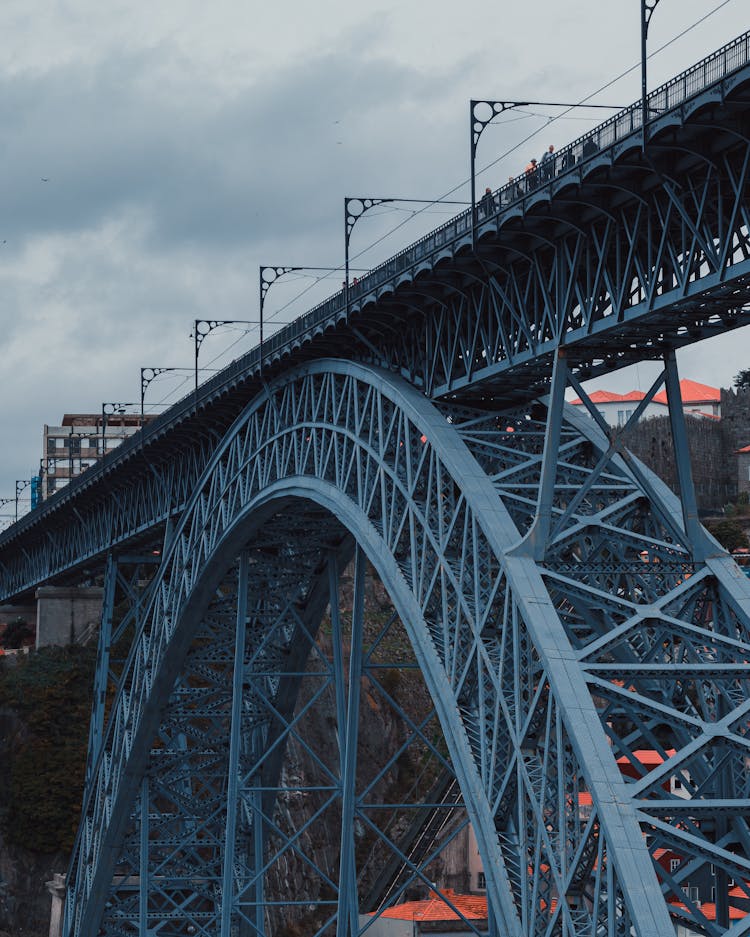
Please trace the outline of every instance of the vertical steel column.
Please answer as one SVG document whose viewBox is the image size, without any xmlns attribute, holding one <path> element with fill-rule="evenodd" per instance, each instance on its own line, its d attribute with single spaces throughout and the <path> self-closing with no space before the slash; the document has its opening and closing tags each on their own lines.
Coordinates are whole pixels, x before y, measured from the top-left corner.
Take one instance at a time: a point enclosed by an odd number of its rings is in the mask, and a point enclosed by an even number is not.
<svg viewBox="0 0 750 937">
<path fill-rule="evenodd" d="M 563 413 L 567 384 L 568 368 L 565 349 L 559 346 L 555 355 L 549 399 L 536 517 L 528 536 L 526 549 L 535 561 L 544 561 L 550 531 Z"/>
<path fill-rule="evenodd" d="M 107 558 L 105 578 L 105 587 L 97 655 L 97 662 L 94 683 L 94 689 L 85 782 L 88 787 L 101 747 L 104 729 L 104 714 L 110 663 L 111 641 L 115 591 L 118 572 L 117 561 L 110 552 Z"/>
<path fill-rule="evenodd" d="M 344 681 L 343 649 L 339 603 L 339 575 L 337 557 L 333 553 L 329 556 L 328 565 L 330 608 L 332 635 L 335 696 L 337 720 L 336 727 L 340 757 L 340 775 L 343 779 L 345 769 L 344 762 L 344 740 L 341 734 L 346 723 L 346 699 Z"/>
<path fill-rule="evenodd" d="M 682 402 L 676 358 L 674 350 L 669 350 L 665 356 L 665 385 L 667 393 L 669 417 L 671 427 L 683 520 L 689 548 L 695 561 L 700 562 L 706 558 L 706 541 L 698 517 L 697 505 L 691 467 L 684 412 Z"/>
<path fill-rule="evenodd" d="M 254 893 L 255 909 L 255 934 L 261 937 L 265 934 L 264 894 L 264 842 L 263 819 L 263 787 L 262 770 L 258 770 L 255 775 L 253 783 L 252 802 L 253 828 L 253 848 L 255 879 Z M 255 729 L 254 752 L 259 753 L 263 744 L 263 734 L 260 729 Z"/>
<path fill-rule="evenodd" d="M 149 884 L 149 790 L 148 775 L 145 773 L 141 786 L 139 858 L 139 937 L 148 937 L 148 906 Z"/>
<path fill-rule="evenodd" d="M 222 888 L 221 937 L 230 937 L 233 900 L 233 877 L 238 803 L 239 757 L 241 738 L 242 706 L 247 608 L 248 576 L 249 564 L 247 551 L 243 550 L 239 559 L 234 669 L 233 674 L 229 757 L 228 761 L 227 808 Z"/>
<path fill-rule="evenodd" d="M 354 847 L 354 825 L 360 689 L 362 665 L 364 586 L 366 559 L 361 547 L 356 547 L 355 560 L 349 671 L 349 688 L 344 741 L 344 769 L 342 777 L 342 803 L 340 865 L 337 928 L 337 937 L 356 937 L 358 930 L 358 902 Z"/>
<path fill-rule="evenodd" d="M 646 131 L 649 113 L 647 83 L 647 40 L 650 21 L 659 0 L 641 0 L 641 81 L 642 85 L 641 94 L 642 136 L 642 151 L 646 148 Z"/>
</svg>

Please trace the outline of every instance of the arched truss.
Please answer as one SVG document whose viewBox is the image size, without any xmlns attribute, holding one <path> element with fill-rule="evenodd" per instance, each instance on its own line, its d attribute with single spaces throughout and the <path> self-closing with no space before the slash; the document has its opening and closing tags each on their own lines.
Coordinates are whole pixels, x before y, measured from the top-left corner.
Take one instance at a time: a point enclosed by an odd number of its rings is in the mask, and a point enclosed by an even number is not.
<svg viewBox="0 0 750 937">
<path fill-rule="evenodd" d="M 409 638 L 434 708 L 417 717 L 402 708 L 409 735 L 444 771 L 421 800 L 425 811 L 455 775 L 485 866 L 491 925 L 501 934 L 672 935 L 674 918 L 710 935 L 730 931 L 734 910 L 750 905 L 748 679 L 750 588 L 719 548 L 698 550 L 684 532 L 677 500 L 577 414 L 568 412 L 559 423 L 552 473 L 546 408 L 500 414 L 433 405 L 393 375 L 350 363 L 321 360 L 284 376 L 250 405 L 227 435 L 164 550 L 160 570 L 137 604 L 128 659 L 119 669 L 106 730 L 95 744 L 81 830 L 69 877 L 66 934 L 261 934 L 274 906 L 265 882 L 273 863 L 301 862 L 318 876 L 317 896 L 301 896 L 331 913 L 312 933 L 357 934 L 360 864 L 353 830 L 369 825 L 375 839 L 392 845 L 412 879 L 425 881 L 429 847 L 417 859 L 393 831 L 375 830 L 357 758 L 360 680 L 364 673 L 390 698 L 377 669 L 376 639 L 364 647 L 361 627 L 364 554 L 376 568 Z M 317 818 L 340 835 L 339 867 L 327 870 L 304 835 L 278 819 L 291 796 L 312 796 Z M 334 700 L 337 755 L 328 759 L 302 729 L 309 707 L 326 694 Z M 681 890 L 685 882 L 715 874 L 717 901 L 713 917 Z M 339 572 L 353 553 L 356 557 L 350 631 L 341 626 Z M 294 784 L 294 751 L 316 763 L 317 781 Z M 330 655 L 322 656 L 319 625 L 330 600 Z M 535 533 L 546 516 L 541 560 Z M 425 728 L 438 718 L 440 742 Z M 453 810 L 456 796 L 432 807 Z"/>
</svg>

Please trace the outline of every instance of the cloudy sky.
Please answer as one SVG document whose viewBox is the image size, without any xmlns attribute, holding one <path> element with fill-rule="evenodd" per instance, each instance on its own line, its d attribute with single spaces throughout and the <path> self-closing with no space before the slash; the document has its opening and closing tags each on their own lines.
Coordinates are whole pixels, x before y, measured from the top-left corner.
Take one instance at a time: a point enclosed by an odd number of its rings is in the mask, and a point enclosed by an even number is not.
<svg viewBox="0 0 750 937">
<path fill-rule="evenodd" d="M 337 266 L 343 261 L 342 200 L 347 195 L 468 198 L 468 100 L 473 97 L 578 101 L 638 63 L 639 0 L 491 0 L 369 0 L 319 0 L 314 5 L 298 0 L 106 0 L 2 0 L 0 7 L 0 311 L 4 394 L 0 497 L 13 496 L 15 478 L 27 478 L 39 467 L 43 423 L 57 424 L 64 412 L 100 412 L 102 403 L 139 401 L 140 367 L 192 367 L 194 318 L 255 319 L 258 311 L 258 267 L 262 264 Z M 650 60 L 651 87 L 687 67 L 747 28 L 746 0 L 661 0 L 651 24 L 651 51 L 690 30 Z M 551 142 L 561 146 L 593 125 L 584 112 L 550 123 L 553 110 L 531 109 L 488 128 L 480 144 L 481 185 L 499 185 Z M 404 207 L 370 215 L 356 227 L 352 247 L 363 267 L 372 267 L 457 209 L 439 205 L 414 217 Z M 750 336 L 733 334 L 729 341 L 682 354 L 683 376 L 726 387 L 746 361 Z M 319 283 L 307 276 L 279 282 L 269 294 L 265 313 L 281 321 L 298 315 L 336 289 L 341 273 Z M 258 334 L 228 329 L 215 331 L 203 345 L 200 364 L 216 368 L 252 347 Z M 150 385 L 146 406 L 155 411 L 187 392 L 190 375 L 175 371 Z M 594 99 L 607 104 L 627 104 L 639 97 L 639 71 L 634 69 Z M 624 383 L 648 383 L 643 368 Z"/>
</svg>

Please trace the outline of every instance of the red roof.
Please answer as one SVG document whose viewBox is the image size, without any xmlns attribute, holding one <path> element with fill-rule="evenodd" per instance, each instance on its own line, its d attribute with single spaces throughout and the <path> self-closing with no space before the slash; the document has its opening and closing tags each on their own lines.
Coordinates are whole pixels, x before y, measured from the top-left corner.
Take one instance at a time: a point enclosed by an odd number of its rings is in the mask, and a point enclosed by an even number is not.
<svg viewBox="0 0 750 937">
<path fill-rule="evenodd" d="M 620 394 L 604 390 L 598 390 L 591 393 L 589 396 L 592 403 L 636 402 L 640 402 L 645 396 L 643 392 L 635 390 L 629 392 L 625 394 Z M 569 403 L 579 406 L 582 402 L 580 398 L 576 398 Z"/>
<path fill-rule="evenodd" d="M 382 912 L 380 917 L 410 921 L 441 921 L 460 920 L 459 915 L 440 897 L 438 892 L 433 892 L 434 897 L 419 901 L 409 901 L 392 907 Z M 468 920 L 486 920 L 488 915 L 487 910 L 487 897 L 458 894 L 450 889 L 444 889 L 442 893 L 461 913 Z M 372 916 L 378 912 L 370 912 Z"/>
<path fill-rule="evenodd" d="M 709 403 L 714 404 L 720 403 L 721 397 L 720 389 L 684 378 L 680 383 L 681 398 L 684 405 Z M 636 390 L 621 394 L 604 390 L 597 390 L 590 394 L 590 400 L 595 404 L 627 402 L 640 402 L 646 396 L 643 392 Z M 664 405 L 668 404 L 666 391 L 662 390 L 653 397 L 652 402 Z M 582 402 L 579 397 L 569 402 L 579 406 Z"/>
<path fill-rule="evenodd" d="M 634 750 L 632 754 L 636 761 L 645 766 L 655 766 L 663 763 L 665 759 L 657 751 L 649 749 Z M 617 763 L 621 765 L 626 764 L 632 764 L 631 759 L 627 756 L 622 756 L 617 759 Z M 676 749 L 668 749 L 666 752 L 668 758 L 674 757 Z"/>
<path fill-rule="evenodd" d="M 737 453 L 745 453 L 750 452 L 750 445 L 747 446 L 740 449 L 736 450 Z"/>
<path fill-rule="evenodd" d="M 680 380 L 680 391 L 683 404 L 720 403 L 721 397 L 721 393 L 719 389 L 687 379 Z M 663 390 L 654 396 L 653 400 L 658 403 L 667 404 L 667 398 L 666 391 Z"/>
<path fill-rule="evenodd" d="M 708 902 L 704 902 L 700 904 L 700 912 L 705 916 L 708 921 L 716 921 L 716 904 Z M 731 905 L 729 907 L 729 914 L 730 920 L 736 920 L 741 919 L 747 916 L 747 912 Z M 670 906 L 687 911 L 687 906 L 681 902 L 674 901 L 670 901 Z"/>
</svg>

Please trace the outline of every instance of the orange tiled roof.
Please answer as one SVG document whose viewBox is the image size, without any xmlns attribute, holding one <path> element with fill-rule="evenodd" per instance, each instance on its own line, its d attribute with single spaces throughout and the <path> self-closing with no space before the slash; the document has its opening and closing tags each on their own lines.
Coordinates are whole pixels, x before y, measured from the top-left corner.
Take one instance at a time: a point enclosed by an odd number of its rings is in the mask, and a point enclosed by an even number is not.
<svg viewBox="0 0 750 937">
<path fill-rule="evenodd" d="M 716 921 L 716 904 L 708 902 L 704 902 L 700 904 L 700 911 L 709 921 Z M 729 916 L 731 920 L 738 920 L 746 917 L 748 912 L 730 905 L 729 908 Z M 671 906 L 687 911 L 687 906 L 681 902 L 670 901 Z"/>
<path fill-rule="evenodd" d="M 684 378 L 680 383 L 681 401 L 686 405 L 712 403 L 720 404 L 721 396 L 720 389 Z M 646 396 L 643 392 L 636 390 L 621 394 L 605 390 L 597 390 L 590 394 L 591 401 L 596 404 L 624 402 L 640 402 Z M 653 396 L 653 403 L 667 405 L 667 391 L 663 390 Z M 575 398 L 569 402 L 577 406 L 582 403 L 581 398 Z"/>
<path fill-rule="evenodd" d="M 720 403 L 721 397 L 720 389 L 687 379 L 680 380 L 680 391 L 683 404 L 712 403 Z M 663 390 L 654 396 L 654 401 L 659 403 L 666 404 L 667 400 L 666 390 Z"/>
<path fill-rule="evenodd" d="M 636 750 L 632 753 L 637 762 L 645 767 L 651 765 L 658 765 L 663 763 L 664 759 L 657 751 L 648 749 Z M 617 763 L 621 765 L 632 765 L 633 763 L 629 757 L 625 755 L 617 758 Z M 668 758 L 674 757 L 676 749 L 669 749 L 665 751 Z"/>
<path fill-rule="evenodd" d="M 634 402 L 639 402 L 644 398 L 645 394 L 640 391 L 634 390 L 624 394 L 620 394 L 604 390 L 597 390 L 590 394 L 590 400 L 595 403 Z M 580 398 L 576 398 L 570 401 L 573 405 L 580 405 L 582 402 Z"/>
<path fill-rule="evenodd" d="M 459 915 L 440 898 L 438 892 L 433 892 L 434 897 L 419 901 L 409 901 L 392 907 L 381 913 L 381 917 L 409 921 L 441 921 L 460 920 Z M 483 896 L 457 894 L 452 889 L 444 889 L 442 893 L 461 913 L 468 920 L 487 920 L 487 898 Z M 377 913 L 372 911 L 371 916 Z"/>
</svg>

